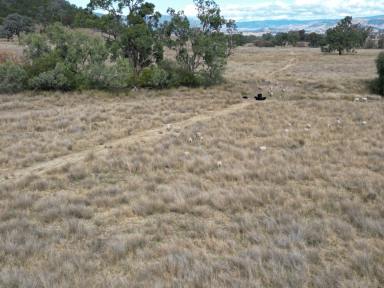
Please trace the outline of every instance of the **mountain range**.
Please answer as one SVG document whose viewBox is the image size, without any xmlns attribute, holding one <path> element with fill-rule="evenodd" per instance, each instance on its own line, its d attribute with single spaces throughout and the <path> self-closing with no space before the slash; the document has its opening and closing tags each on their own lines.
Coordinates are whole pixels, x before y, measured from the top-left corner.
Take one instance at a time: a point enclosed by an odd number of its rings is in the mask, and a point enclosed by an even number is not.
<svg viewBox="0 0 384 288">
<path fill-rule="evenodd" d="M 340 19 L 332 19 L 310 20 L 293 20 L 286 19 L 282 20 L 276 20 L 254 21 L 237 21 L 238 30 L 242 32 L 265 33 L 269 32 L 272 33 L 285 32 L 295 30 L 301 30 L 303 29 L 309 32 L 324 33 L 331 27 L 335 26 Z M 376 31 L 384 31 L 384 15 L 379 16 L 365 17 L 359 17 L 352 19 L 355 24 L 359 23 L 364 26 L 371 26 Z"/>
<path fill-rule="evenodd" d="M 282 19 L 280 20 L 247 21 L 240 20 L 236 22 L 239 32 L 248 33 L 258 33 L 256 34 L 286 32 L 290 31 L 305 30 L 308 32 L 314 32 L 322 34 L 326 32 L 326 30 L 337 25 L 337 23 L 342 19 L 330 19 L 308 20 Z M 359 23 L 364 26 L 369 26 L 373 27 L 374 31 L 384 31 L 384 15 L 378 15 L 380 16 L 360 17 L 353 18 L 353 23 Z M 199 20 L 195 17 L 189 17 L 191 25 L 195 27 L 199 26 Z M 170 21 L 170 16 L 168 15 L 163 15 L 160 22 Z M 99 16 L 104 14 L 95 13 Z"/>
</svg>

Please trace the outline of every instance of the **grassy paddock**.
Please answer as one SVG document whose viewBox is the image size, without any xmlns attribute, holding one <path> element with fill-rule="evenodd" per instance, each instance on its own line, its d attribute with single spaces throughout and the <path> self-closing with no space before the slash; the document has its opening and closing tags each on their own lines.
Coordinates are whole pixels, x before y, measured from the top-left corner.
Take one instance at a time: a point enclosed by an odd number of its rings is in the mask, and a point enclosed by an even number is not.
<svg viewBox="0 0 384 288">
<path fill-rule="evenodd" d="M 0 97 L 0 287 L 316 287 L 382 287 L 384 283 L 384 161 L 383 103 L 380 97 L 370 94 L 364 84 L 375 77 L 376 50 L 364 50 L 355 55 L 339 56 L 321 54 L 318 49 L 264 49 L 246 47 L 238 49 L 229 62 L 225 84 L 207 89 L 140 90 L 117 95 L 93 91 L 74 93 L 27 93 Z M 243 96 L 254 96 L 258 91 L 273 95 L 266 101 L 239 105 Z M 85 158 L 73 157 L 84 152 Z"/>
</svg>

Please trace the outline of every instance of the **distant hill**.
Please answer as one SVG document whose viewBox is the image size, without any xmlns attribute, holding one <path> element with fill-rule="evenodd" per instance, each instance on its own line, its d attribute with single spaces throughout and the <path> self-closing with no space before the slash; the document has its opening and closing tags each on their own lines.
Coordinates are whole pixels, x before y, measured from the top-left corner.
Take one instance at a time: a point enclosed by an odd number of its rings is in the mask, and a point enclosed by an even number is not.
<svg viewBox="0 0 384 288">
<path fill-rule="evenodd" d="M 13 13 L 17 13 L 21 15 L 30 17 L 38 23 L 50 23 L 58 21 L 64 24 L 69 25 L 73 23 L 76 14 L 83 10 L 79 8 L 65 0 L 0 0 L 0 22 L 8 15 Z"/>
<path fill-rule="evenodd" d="M 263 32 L 267 33 L 268 32 L 275 33 L 282 32 L 286 32 L 294 30 L 301 30 L 303 29 L 309 32 L 325 33 L 327 29 L 335 26 L 342 19 L 332 19 L 310 20 L 304 20 L 284 19 L 282 20 L 275 20 L 253 21 L 237 21 L 238 30 L 241 32 L 257 32 L 261 33 Z M 379 16 L 367 17 L 357 17 L 353 19 L 353 23 L 360 23 L 365 26 L 372 26 L 376 30 L 384 30 L 384 14 Z M 189 18 L 192 26 L 199 26 L 199 22 L 197 18 L 193 17 Z M 162 21 L 166 21 L 170 19 L 167 15 L 162 16 Z"/>
<path fill-rule="evenodd" d="M 295 31 L 304 29 L 308 32 L 325 33 L 327 29 L 335 26 L 341 19 L 332 19 L 310 20 L 299 20 L 289 19 L 275 20 L 253 21 L 237 21 L 238 30 L 241 32 L 268 33 L 268 32 L 273 33 Z M 365 17 L 357 17 L 353 19 L 353 23 L 360 23 L 365 26 L 372 26 L 376 30 L 384 30 L 384 14 L 379 16 Z M 189 17 L 191 26 L 198 27 L 200 22 L 196 17 Z M 165 22 L 171 19 L 169 15 L 163 15 L 161 18 L 161 22 Z M 104 14 L 98 13 L 94 13 L 98 16 L 102 16 Z"/>
<path fill-rule="evenodd" d="M 276 20 L 254 21 L 241 21 L 237 22 L 238 27 L 239 31 L 246 32 L 272 32 L 270 33 L 286 32 L 292 30 L 299 30 L 303 29 L 309 32 L 325 33 L 328 28 L 335 26 L 340 19 L 333 19 L 311 20 L 287 20 Z M 376 30 L 384 30 L 384 14 L 379 16 L 367 17 L 362 17 L 354 18 L 354 23 L 360 23 L 365 26 L 372 26 Z"/>
</svg>

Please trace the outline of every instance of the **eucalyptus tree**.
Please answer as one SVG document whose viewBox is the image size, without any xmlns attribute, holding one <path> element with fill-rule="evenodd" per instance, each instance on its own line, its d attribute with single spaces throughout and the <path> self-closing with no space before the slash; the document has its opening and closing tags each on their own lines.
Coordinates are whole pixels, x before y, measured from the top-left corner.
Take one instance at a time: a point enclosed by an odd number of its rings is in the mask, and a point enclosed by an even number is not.
<svg viewBox="0 0 384 288">
<path fill-rule="evenodd" d="M 92 11 L 98 9 L 107 11 L 108 15 L 103 18 L 102 30 L 112 36 L 111 43 L 115 55 L 121 55 L 130 60 L 137 74 L 144 68 L 163 60 L 163 46 L 160 40 L 158 29 L 161 14 L 155 10 L 155 5 L 141 0 L 91 0 L 88 7 Z"/>
</svg>

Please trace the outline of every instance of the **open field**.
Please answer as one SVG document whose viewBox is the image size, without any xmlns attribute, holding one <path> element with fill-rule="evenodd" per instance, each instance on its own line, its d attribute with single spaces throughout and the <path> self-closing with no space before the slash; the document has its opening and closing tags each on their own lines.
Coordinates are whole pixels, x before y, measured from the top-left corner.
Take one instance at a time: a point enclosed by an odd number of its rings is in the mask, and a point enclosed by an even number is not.
<svg viewBox="0 0 384 288">
<path fill-rule="evenodd" d="M 227 84 L 206 89 L 139 90 L 117 95 L 91 91 L 80 93 L 29 93 L 0 96 L 0 287 L 347 287 L 384 287 L 384 103 L 380 97 L 369 94 L 365 83 L 376 76 L 374 61 L 380 51 L 368 49 L 349 56 L 323 55 L 317 49 L 265 48 L 242 47 L 230 60 L 226 74 Z M 243 100 L 242 96 L 253 96 L 260 91 L 274 94 L 265 102 Z M 366 102 L 354 101 L 355 97 L 368 97 Z"/>
</svg>

